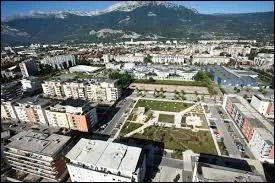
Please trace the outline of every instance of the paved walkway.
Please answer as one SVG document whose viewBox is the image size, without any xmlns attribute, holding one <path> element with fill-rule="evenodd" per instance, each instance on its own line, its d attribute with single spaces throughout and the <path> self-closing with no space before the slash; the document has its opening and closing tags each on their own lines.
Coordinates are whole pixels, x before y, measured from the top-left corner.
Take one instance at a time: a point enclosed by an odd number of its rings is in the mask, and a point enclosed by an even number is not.
<svg viewBox="0 0 275 183">
<path fill-rule="evenodd" d="M 150 120 L 142 126 L 129 133 L 125 135 L 124 136 L 124 137 L 128 137 L 143 130 L 148 127 L 154 124 L 155 123 L 157 118 L 155 118 Z"/>
</svg>

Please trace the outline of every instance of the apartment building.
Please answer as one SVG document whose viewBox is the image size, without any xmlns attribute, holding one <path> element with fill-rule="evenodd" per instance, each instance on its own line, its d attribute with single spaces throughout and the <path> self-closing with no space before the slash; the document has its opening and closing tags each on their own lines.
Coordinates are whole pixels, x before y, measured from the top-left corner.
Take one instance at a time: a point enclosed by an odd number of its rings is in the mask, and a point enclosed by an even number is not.
<svg viewBox="0 0 275 183">
<path fill-rule="evenodd" d="M 274 137 L 266 130 L 262 128 L 256 128 L 254 133 L 249 142 L 249 146 L 252 152 L 256 158 L 261 160 L 266 161 L 273 163 L 274 163 Z"/>
<path fill-rule="evenodd" d="M 97 140 L 91 140 L 82 138 L 71 150 L 66 156 L 70 160 L 67 162 L 67 166 L 72 182 L 142 182 L 144 178 L 146 167 L 146 163 L 145 154 L 143 153 L 141 148 L 128 146 L 122 144 Z"/>
<path fill-rule="evenodd" d="M 40 61 L 42 63 L 40 64 L 49 65 L 53 67 L 53 68 L 60 69 L 64 69 L 64 65 L 68 68 L 73 66 L 77 64 L 76 63 L 74 55 L 59 55 L 51 57 L 48 56 L 44 58 Z"/>
<path fill-rule="evenodd" d="M 38 98 L 38 96 L 33 96 L 35 97 L 30 97 L 24 98 L 15 102 L 12 104 L 17 115 L 19 121 L 29 123 L 32 125 L 39 123 L 39 124 L 43 124 L 48 125 L 48 122 L 44 108 L 50 105 L 51 101 L 50 100 Z"/>
<path fill-rule="evenodd" d="M 62 97 L 77 99 L 88 99 L 92 101 L 110 102 L 114 102 L 115 101 L 120 97 L 121 93 L 121 91 L 117 83 L 119 81 L 117 80 L 112 80 L 108 79 L 102 80 L 96 80 L 93 79 L 89 80 L 78 80 L 56 81 L 45 81 L 42 85 L 43 91 L 45 95 L 55 97 L 55 96 Z"/>
<path fill-rule="evenodd" d="M 272 115 L 274 118 L 274 100 L 266 98 L 262 95 L 258 95 L 260 94 L 256 95 L 253 95 L 250 103 L 252 107 L 256 109 L 259 113 L 267 117 L 271 117 Z"/>
<path fill-rule="evenodd" d="M 268 150 L 262 151 L 261 149 L 253 150 L 251 149 L 252 153 L 261 161 L 274 161 L 274 155 L 272 155 L 273 151 L 272 150 L 274 141 L 269 137 L 273 138 L 274 132 L 274 127 L 269 124 L 255 109 L 251 107 L 247 101 L 240 96 L 233 94 L 225 95 L 223 103 L 223 108 L 227 111 L 234 121 L 239 128 L 248 143 L 252 144 L 250 148 L 256 148 L 254 141 L 261 141 L 260 136 L 265 138 L 265 143 L 261 144 L 267 144 L 265 147 L 266 149 L 268 146 Z M 261 151 L 261 157 L 259 154 Z M 265 154 L 270 153 L 267 155 Z"/>
<path fill-rule="evenodd" d="M 183 55 L 173 54 L 153 54 L 152 57 L 152 62 L 155 63 L 162 63 L 160 64 L 167 63 L 172 63 L 176 64 L 174 63 L 181 64 L 186 64 L 186 60 L 187 56 Z"/>
<path fill-rule="evenodd" d="M 259 54 L 254 58 L 254 63 L 255 65 L 264 69 L 268 69 L 273 67 L 272 66 L 274 63 L 274 54 L 261 53 L 257 53 Z"/>
<path fill-rule="evenodd" d="M 192 160 L 192 164 L 194 164 L 192 182 L 266 182 L 265 177 L 260 174 L 256 173 L 252 171 L 248 162 L 242 159 L 238 159 L 229 157 L 206 154 L 201 153 L 198 155 L 193 156 Z"/>
<path fill-rule="evenodd" d="M 48 135 L 40 133 L 32 132 L 32 130 L 28 131 L 23 131 L 17 134 L 9 139 L 11 142 L 4 146 L 4 154 L 12 168 L 13 169 L 18 171 L 35 175 L 45 179 L 48 182 L 52 181 L 56 182 L 63 181 L 68 174 L 65 162 L 65 155 L 71 147 L 70 137 L 56 134 Z"/>
<path fill-rule="evenodd" d="M 32 59 L 27 59 L 29 60 L 22 61 L 19 65 L 23 78 L 27 78 L 27 77 L 36 75 L 38 71 L 38 67 L 36 61 Z"/>
<path fill-rule="evenodd" d="M 45 111 L 49 122 L 49 125 L 53 126 L 57 126 L 69 129 L 76 130 L 84 132 L 88 132 L 89 131 L 94 127 L 98 120 L 97 119 L 96 107 L 91 106 L 90 102 L 84 100 L 78 99 L 67 99 L 51 106 L 47 107 Z"/>
<path fill-rule="evenodd" d="M 216 65 L 224 64 L 228 63 L 230 60 L 230 58 L 222 56 L 218 56 L 202 55 L 194 55 L 192 60 L 192 64 L 196 64 L 196 63 L 208 65 L 206 64 L 218 64 Z"/>
</svg>

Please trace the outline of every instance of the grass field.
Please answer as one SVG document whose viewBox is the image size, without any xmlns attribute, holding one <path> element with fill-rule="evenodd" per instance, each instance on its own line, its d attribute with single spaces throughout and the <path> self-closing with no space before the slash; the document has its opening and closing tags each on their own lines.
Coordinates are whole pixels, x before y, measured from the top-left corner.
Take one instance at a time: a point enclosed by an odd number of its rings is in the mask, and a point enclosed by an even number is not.
<svg viewBox="0 0 275 183">
<path fill-rule="evenodd" d="M 146 100 L 139 100 L 135 106 L 135 108 L 140 107 L 145 107 L 146 109 L 153 110 L 165 111 L 172 112 L 179 112 L 193 105 L 181 102 L 168 102 L 164 101 Z"/>
<path fill-rule="evenodd" d="M 124 135 L 142 126 L 142 124 L 127 122 L 126 122 L 120 132 L 122 136 L 123 135 Z"/>
<path fill-rule="evenodd" d="M 202 153 L 217 154 L 215 146 L 212 138 L 210 132 L 206 131 L 192 132 L 191 130 L 181 129 L 174 129 L 156 126 L 150 126 L 144 130 L 144 133 L 142 134 L 137 133 L 132 136 L 134 138 L 152 140 L 165 143 L 164 144 L 164 148 L 173 150 L 178 151 L 184 151 L 188 149 L 192 149 L 195 153 Z"/>
<path fill-rule="evenodd" d="M 175 116 L 174 115 L 160 114 L 159 115 L 158 122 L 163 122 L 174 123 L 174 118 Z"/>
</svg>

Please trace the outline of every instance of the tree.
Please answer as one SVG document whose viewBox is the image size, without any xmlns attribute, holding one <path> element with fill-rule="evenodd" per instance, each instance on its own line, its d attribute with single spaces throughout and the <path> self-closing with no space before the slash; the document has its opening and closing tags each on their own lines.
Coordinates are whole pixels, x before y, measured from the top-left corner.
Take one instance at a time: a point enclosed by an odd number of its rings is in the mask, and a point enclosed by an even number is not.
<svg viewBox="0 0 275 183">
<path fill-rule="evenodd" d="M 149 55 L 149 54 L 145 57 L 144 58 L 143 62 L 144 60 L 144 63 L 152 63 L 152 56 Z"/>
<path fill-rule="evenodd" d="M 235 92 L 237 89 L 237 87 L 234 87 Z"/>
<path fill-rule="evenodd" d="M 249 98 L 248 97 L 246 93 L 243 97 L 245 99 Z"/>
<path fill-rule="evenodd" d="M 72 61 L 70 60 L 68 61 L 69 67 L 72 67 Z"/>
<path fill-rule="evenodd" d="M 196 91 L 195 90 L 195 95 L 198 96 L 198 92 Z"/>
<path fill-rule="evenodd" d="M 236 89 L 238 90 L 235 92 L 239 93 L 240 91 L 240 89 Z"/>
</svg>

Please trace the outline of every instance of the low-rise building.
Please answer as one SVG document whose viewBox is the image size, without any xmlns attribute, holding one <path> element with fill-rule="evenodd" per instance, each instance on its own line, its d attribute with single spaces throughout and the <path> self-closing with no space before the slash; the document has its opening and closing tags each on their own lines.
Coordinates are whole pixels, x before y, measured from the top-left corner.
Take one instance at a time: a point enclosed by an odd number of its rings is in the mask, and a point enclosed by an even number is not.
<svg viewBox="0 0 275 183">
<path fill-rule="evenodd" d="M 128 146 L 122 144 L 116 143 L 97 140 L 91 140 L 82 138 L 71 150 L 66 156 L 70 160 L 67 162 L 67 166 L 72 182 L 142 182 L 144 178 L 146 169 L 146 161 L 145 156 L 141 148 Z"/>
<path fill-rule="evenodd" d="M 86 73 L 90 74 L 95 72 L 101 69 L 101 67 L 95 67 L 84 65 L 77 65 L 69 68 L 69 72 L 74 73 Z"/>
<path fill-rule="evenodd" d="M 41 89 L 41 82 L 37 79 L 39 78 L 35 77 L 31 76 L 32 77 L 24 78 L 21 80 L 22 88 L 24 92 L 32 93 Z"/>
<path fill-rule="evenodd" d="M 28 131 L 23 131 L 14 136 L 9 139 L 11 142 L 4 146 L 4 154 L 12 168 L 19 171 L 36 175 L 40 177 L 48 179 L 52 181 L 62 181 L 68 174 L 65 162 L 65 155 L 70 148 L 70 137 L 56 134 L 48 135 L 40 133 L 33 132 L 30 130 Z"/>
</svg>

